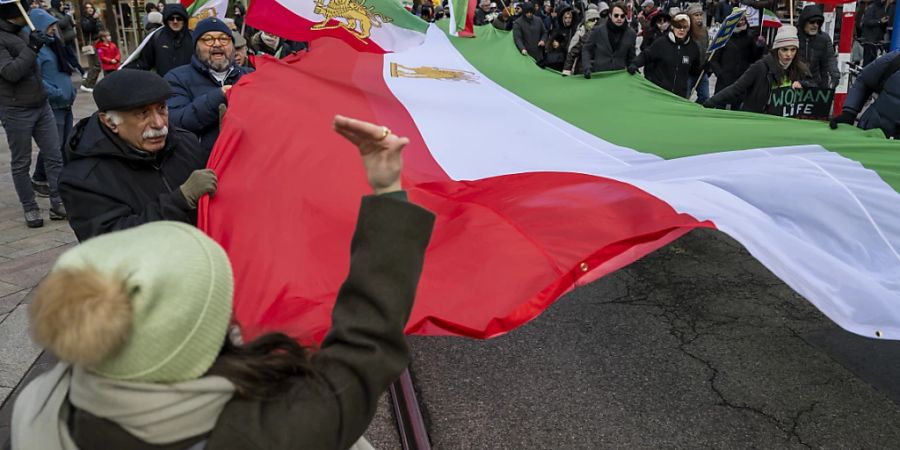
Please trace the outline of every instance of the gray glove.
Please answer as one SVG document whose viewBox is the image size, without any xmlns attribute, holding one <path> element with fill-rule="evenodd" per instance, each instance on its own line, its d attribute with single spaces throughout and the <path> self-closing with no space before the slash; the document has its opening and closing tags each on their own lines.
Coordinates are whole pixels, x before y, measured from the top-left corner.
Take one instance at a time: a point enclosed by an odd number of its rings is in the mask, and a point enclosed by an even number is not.
<svg viewBox="0 0 900 450">
<path fill-rule="evenodd" d="M 217 189 L 217 177 L 215 173 L 212 169 L 194 170 L 189 177 L 179 188 L 180 191 L 191 209 L 196 209 L 199 200 L 203 195 L 208 194 L 213 197 Z"/>
</svg>

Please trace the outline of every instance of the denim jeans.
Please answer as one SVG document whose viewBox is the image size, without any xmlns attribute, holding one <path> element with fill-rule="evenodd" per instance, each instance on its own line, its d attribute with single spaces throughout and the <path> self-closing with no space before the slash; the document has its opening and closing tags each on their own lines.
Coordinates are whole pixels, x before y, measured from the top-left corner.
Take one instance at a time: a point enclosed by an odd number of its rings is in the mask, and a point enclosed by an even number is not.
<svg viewBox="0 0 900 450">
<path fill-rule="evenodd" d="M 703 73 L 700 80 L 696 90 L 697 94 L 697 98 L 696 102 L 701 104 L 705 102 L 710 97 L 709 92 L 709 74 Z M 689 89 L 693 89 L 695 84 L 697 83 L 697 77 L 689 77 Z M 690 90 L 689 92 L 689 98 L 690 96 Z"/>
<path fill-rule="evenodd" d="M 44 163 L 48 179 L 51 202 L 61 203 L 58 188 L 58 181 L 62 165 L 58 133 L 53 113 L 47 101 L 41 107 L 30 107 L 0 106 L 0 121 L 6 133 L 11 155 L 11 171 L 15 189 L 25 212 L 38 209 L 31 183 L 30 171 L 32 152 L 32 137 L 37 144 L 40 152 L 44 157 Z"/>
<path fill-rule="evenodd" d="M 68 162 L 68 143 L 73 127 L 73 114 L 71 108 L 63 109 L 52 109 L 54 116 L 60 141 L 60 153 L 63 166 Z M 32 180 L 40 182 L 46 182 L 47 178 L 43 154 L 39 152 Z"/>
</svg>

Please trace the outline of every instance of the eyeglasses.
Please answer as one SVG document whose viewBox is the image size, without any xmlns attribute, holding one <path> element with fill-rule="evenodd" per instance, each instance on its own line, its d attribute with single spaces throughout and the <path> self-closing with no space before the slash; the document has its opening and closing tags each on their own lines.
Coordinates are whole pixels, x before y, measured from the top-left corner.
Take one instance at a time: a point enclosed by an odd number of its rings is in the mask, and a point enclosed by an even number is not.
<svg viewBox="0 0 900 450">
<path fill-rule="evenodd" d="M 675 25 L 674 24 L 673 29 L 680 30 L 685 30 L 689 28 L 688 26 L 682 25 Z"/>
<path fill-rule="evenodd" d="M 171 16 L 168 20 L 168 21 L 173 22 L 182 22 L 185 20 L 181 17 L 176 15 L 175 16 Z"/>
<path fill-rule="evenodd" d="M 214 36 L 209 35 L 205 35 L 198 39 L 198 40 L 207 46 L 211 46 L 217 43 L 224 46 L 232 42 L 232 38 L 226 35 Z"/>
<path fill-rule="evenodd" d="M 811 24 L 821 25 L 823 24 L 823 20 L 818 20 L 818 19 L 816 20 L 811 20 L 807 22 Z"/>
<path fill-rule="evenodd" d="M 588 19 L 587 22 L 592 23 L 598 22 L 600 20 L 596 18 L 591 18 L 593 19 Z"/>
<path fill-rule="evenodd" d="M 612 14 L 612 17 L 615 18 L 626 18 L 626 15 L 624 14 Z"/>
</svg>

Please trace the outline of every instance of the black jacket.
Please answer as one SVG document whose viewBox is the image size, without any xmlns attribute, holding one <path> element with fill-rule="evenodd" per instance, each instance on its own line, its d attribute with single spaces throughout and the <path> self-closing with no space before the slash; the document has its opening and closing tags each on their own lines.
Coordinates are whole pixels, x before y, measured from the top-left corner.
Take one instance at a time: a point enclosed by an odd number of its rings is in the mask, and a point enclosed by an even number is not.
<svg viewBox="0 0 900 450">
<path fill-rule="evenodd" d="M 587 41 L 583 44 L 582 53 L 582 65 L 585 71 L 598 72 L 624 69 L 631 65 L 635 57 L 636 34 L 632 28 L 624 24 L 624 34 L 617 50 L 613 51 L 609 37 L 609 22 L 594 27 L 588 35 Z"/>
<path fill-rule="evenodd" d="M 37 62 L 37 54 L 28 47 L 25 40 L 17 34 L 22 28 L 0 18 L 0 105 L 23 107 L 38 107 L 47 101 L 47 95 L 42 83 L 42 79 Z"/>
<path fill-rule="evenodd" d="M 741 110 L 760 113 L 766 112 L 770 96 L 774 86 L 779 83 L 783 77 L 783 71 L 773 56 L 769 54 L 753 64 L 748 69 L 737 81 L 727 88 L 718 92 L 705 102 L 703 106 L 720 108 L 728 104 L 741 104 Z M 806 87 L 813 87 L 808 73 L 800 80 L 790 80 L 799 81 Z"/>
<path fill-rule="evenodd" d="M 647 51 L 638 55 L 634 63 L 634 67 L 645 67 L 644 72 L 646 78 L 662 88 L 682 97 L 687 98 L 689 94 L 689 88 L 688 84 L 690 76 L 698 76 L 702 71 L 702 62 L 699 50 L 689 37 L 682 43 L 675 43 L 672 31 L 666 35 L 656 40 Z"/>
<path fill-rule="evenodd" d="M 863 129 L 872 129 L 879 128 L 884 132 L 885 136 L 900 139 L 900 70 L 890 73 L 892 62 L 900 57 L 900 51 L 896 50 L 880 57 L 865 67 L 849 90 L 843 109 L 858 114 L 873 93 L 877 93 L 878 97 L 866 110 L 859 119 L 858 126 Z M 882 90 L 877 92 L 879 84 L 883 82 Z"/>
<path fill-rule="evenodd" d="M 196 212 L 190 209 L 179 189 L 193 171 L 204 168 L 207 160 L 195 136 L 189 132 L 170 126 L 165 148 L 154 155 L 138 152 L 99 122 L 98 112 L 76 124 L 70 144 L 69 160 L 62 170 L 59 182 L 59 190 L 68 213 L 70 225 L 80 241 L 102 234 L 160 220 L 171 220 L 194 224 L 196 220 Z"/>
<path fill-rule="evenodd" d="M 534 59 L 540 61 L 543 56 L 544 49 L 537 45 L 541 41 L 547 43 L 548 37 L 548 32 L 544 25 L 543 21 L 536 15 L 529 19 L 525 15 L 521 15 L 513 24 L 513 34 L 515 45 L 520 52 L 524 49 Z"/>
<path fill-rule="evenodd" d="M 85 45 L 92 45 L 98 41 L 99 41 L 99 34 L 103 29 L 102 23 L 97 19 L 86 14 L 83 10 L 80 23 L 82 34 L 85 41 Z"/>
<path fill-rule="evenodd" d="M 234 85 L 244 74 L 249 73 L 253 69 L 234 66 L 229 68 L 229 73 L 221 84 L 212 75 L 207 67 L 194 57 L 189 64 L 174 69 L 165 76 L 173 90 L 173 94 L 167 101 L 171 124 L 177 127 L 183 128 L 200 137 L 201 145 L 208 155 L 211 151 L 219 133 L 219 105 L 226 103 L 225 97 L 221 89 L 223 85 Z"/>
<path fill-rule="evenodd" d="M 742 32 L 735 32 L 725 46 L 716 51 L 710 61 L 710 68 L 717 78 L 715 89 L 716 94 L 735 82 L 750 66 L 762 56 L 766 47 L 756 45 L 757 33 L 748 29 Z"/>
<path fill-rule="evenodd" d="M 805 34 L 804 27 L 807 22 L 813 19 L 825 20 L 821 5 L 809 5 L 804 8 L 799 16 L 797 26 L 800 45 L 798 55 L 808 66 L 813 80 L 818 88 L 830 88 L 837 85 L 840 80 L 840 74 L 837 64 L 837 58 L 831 38 L 821 31 L 812 36 Z"/>
<path fill-rule="evenodd" d="M 861 24 L 861 40 L 867 42 L 881 42 L 885 36 L 885 31 L 888 24 L 881 21 L 886 16 L 886 12 L 881 0 L 873 0 L 866 8 L 863 14 Z"/>
<path fill-rule="evenodd" d="M 140 56 L 127 66 L 131 68 L 146 70 L 155 69 L 160 76 L 164 76 L 172 69 L 190 63 L 194 52 L 191 32 L 187 28 L 187 19 L 188 15 L 184 6 L 177 4 L 167 4 L 164 8 L 164 23 L 168 22 L 169 16 L 180 15 L 185 18 L 184 27 L 177 33 L 166 25 L 157 31 L 141 52 Z"/>
<path fill-rule="evenodd" d="M 410 353 L 403 331 L 411 310 L 435 216 L 422 208 L 385 194 L 363 198 L 352 243 L 349 273 L 338 294 L 332 314 L 332 327 L 312 361 L 317 376 L 297 376 L 287 391 L 275 398 L 264 400 L 235 397 L 226 404 L 213 430 L 205 437 L 207 450 L 286 449 L 345 449 L 353 445 L 366 430 L 377 408 L 379 399 L 410 362 Z M 70 432 L 80 448 L 184 450 L 197 440 L 186 440 L 166 445 L 149 445 L 141 442 L 112 421 L 76 413 L 88 420 L 79 420 Z M 210 372 L 215 373 L 215 364 Z"/>
</svg>

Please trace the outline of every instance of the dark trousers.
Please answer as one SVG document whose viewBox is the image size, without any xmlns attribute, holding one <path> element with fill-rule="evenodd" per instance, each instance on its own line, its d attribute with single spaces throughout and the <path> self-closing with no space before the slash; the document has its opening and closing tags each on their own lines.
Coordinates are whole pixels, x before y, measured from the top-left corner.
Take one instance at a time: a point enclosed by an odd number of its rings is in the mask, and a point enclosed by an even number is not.
<svg viewBox="0 0 900 450">
<path fill-rule="evenodd" d="M 66 59 L 71 66 L 76 69 L 84 76 L 85 72 L 83 68 L 80 63 L 77 49 L 75 40 L 71 40 L 66 42 L 64 47 Z"/>
<path fill-rule="evenodd" d="M 38 146 L 40 154 L 44 157 L 44 164 L 48 179 L 51 202 L 61 203 L 58 188 L 58 181 L 62 165 L 60 153 L 59 138 L 53 112 L 46 100 L 41 107 L 30 107 L 0 106 L 0 121 L 7 135 L 7 139 L 11 154 L 11 171 L 15 189 L 25 212 L 38 209 L 31 182 L 30 171 L 32 155 L 32 137 Z"/>
<path fill-rule="evenodd" d="M 88 58 L 90 66 L 88 70 L 88 73 L 82 85 L 90 89 L 94 87 L 100 74 L 101 69 L 98 57 L 95 53 L 94 55 L 89 55 Z"/>
<path fill-rule="evenodd" d="M 68 141 L 73 128 L 73 115 L 71 107 L 59 109 L 52 109 L 57 128 L 58 134 L 60 138 L 60 153 L 63 166 L 68 162 Z M 39 153 L 32 178 L 36 182 L 47 182 L 47 178 L 45 165 L 43 155 Z"/>
</svg>

